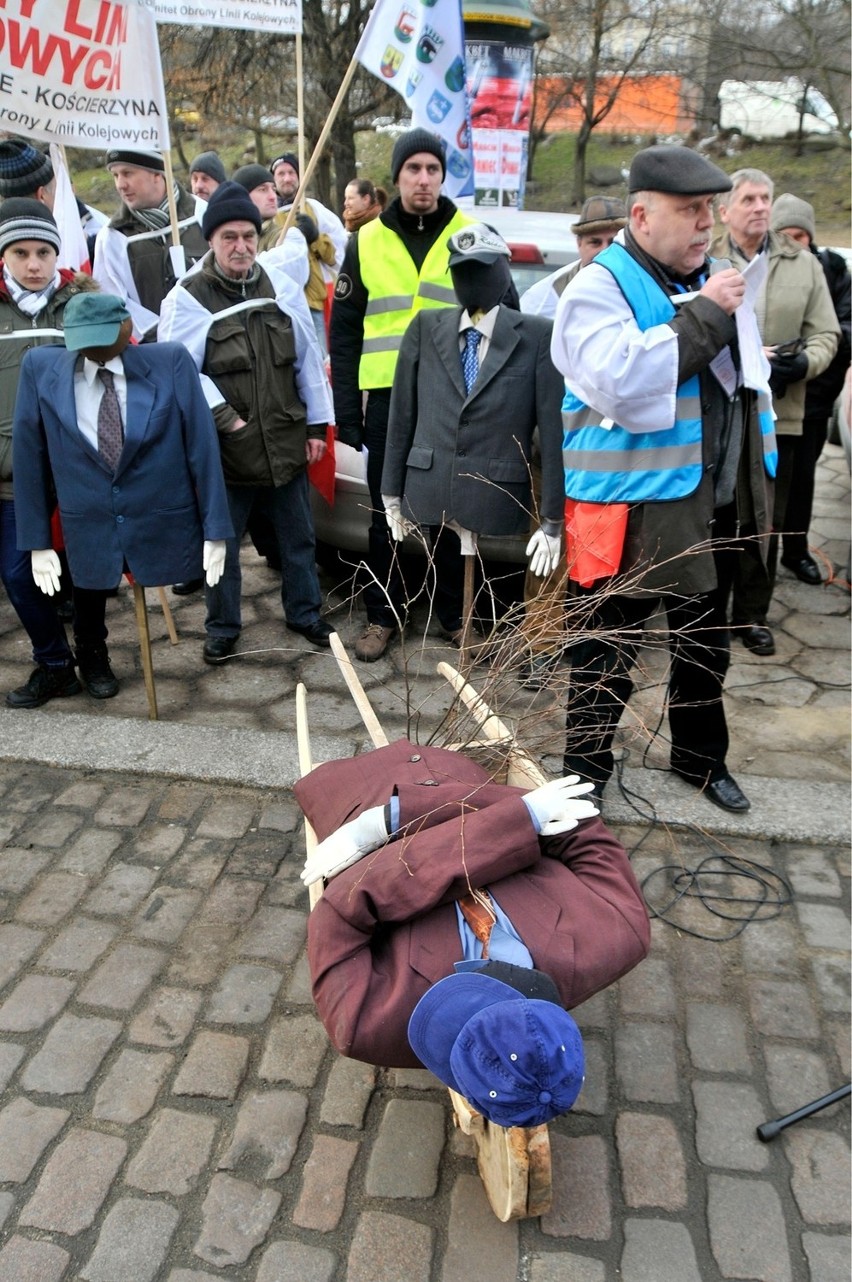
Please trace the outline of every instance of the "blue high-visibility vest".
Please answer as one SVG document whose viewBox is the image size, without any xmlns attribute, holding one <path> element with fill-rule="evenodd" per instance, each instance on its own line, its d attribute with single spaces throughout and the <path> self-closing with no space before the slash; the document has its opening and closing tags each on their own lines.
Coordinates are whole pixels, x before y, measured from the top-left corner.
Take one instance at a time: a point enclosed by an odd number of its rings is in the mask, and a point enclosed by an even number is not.
<svg viewBox="0 0 852 1282">
<path fill-rule="evenodd" d="M 563 459 L 566 496 L 576 500 L 604 503 L 639 503 L 683 498 L 697 491 L 703 472 L 701 400 L 698 374 L 694 375 L 677 387 L 674 423 L 653 432 L 631 432 L 617 424 L 603 427 L 601 413 L 584 403 L 566 386 L 562 409 L 563 427 Z M 667 322 L 676 314 L 674 304 L 654 278 L 618 243 L 614 243 L 594 260 L 613 274 L 642 331 Z M 778 463 L 771 398 L 766 392 L 757 392 L 757 407 L 763 445 L 764 466 L 768 475 L 774 477 Z"/>
</svg>

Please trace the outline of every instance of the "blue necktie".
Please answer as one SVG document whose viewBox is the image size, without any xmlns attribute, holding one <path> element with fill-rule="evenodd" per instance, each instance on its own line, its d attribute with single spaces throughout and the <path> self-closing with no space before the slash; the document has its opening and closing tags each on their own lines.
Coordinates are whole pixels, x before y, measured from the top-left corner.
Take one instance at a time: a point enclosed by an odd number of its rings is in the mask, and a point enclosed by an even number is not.
<svg viewBox="0 0 852 1282">
<path fill-rule="evenodd" d="M 478 346 L 483 336 L 481 332 L 473 328 L 469 328 L 465 334 L 465 346 L 461 356 L 462 369 L 466 391 L 469 395 L 479 373 Z"/>
</svg>

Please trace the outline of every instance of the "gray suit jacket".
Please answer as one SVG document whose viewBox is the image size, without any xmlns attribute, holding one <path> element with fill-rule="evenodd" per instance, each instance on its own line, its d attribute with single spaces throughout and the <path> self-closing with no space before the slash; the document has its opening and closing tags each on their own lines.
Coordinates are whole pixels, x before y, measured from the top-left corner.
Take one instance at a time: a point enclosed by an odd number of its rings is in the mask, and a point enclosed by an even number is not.
<svg viewBox="0 0 852 1282">
<path fill-rule="evenodd" d="M 488 350 L 470 396 L 465 393 L 458 339 L 461 308 L 422 311 L 414 317 L 403 338 L 393 386 L 381 493 L 403 497 L 403 511 L 418 523 L 438 525 L 446 518 L 482 535 L 520 534 L 530 529 L 531 497 L 530 461 L 534 431 L 538 426 L 542 474 L 541 518 L 563 522 L 564 488 L 561 456 L 563 380 L 550 359 L 551 322 L 537 316 L 526 316 L 501 304 Z"/>
</svg>

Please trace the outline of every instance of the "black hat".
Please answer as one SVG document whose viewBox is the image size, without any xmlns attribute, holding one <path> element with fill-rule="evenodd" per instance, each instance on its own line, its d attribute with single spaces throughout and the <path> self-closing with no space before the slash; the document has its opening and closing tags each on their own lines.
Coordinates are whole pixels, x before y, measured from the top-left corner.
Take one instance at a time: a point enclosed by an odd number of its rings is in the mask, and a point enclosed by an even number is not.
<svg viewBox="0 0 852 1282">
<path fill-rule="evenodd" d="M 33 240 L 46 242 L 59 251 L 60 247 L 60 236 L 55 219 L 46 205 L 40 201 L 28 198 L 13 197 L 4 200 L 0 208 L 0 254 L 4 253 L 9 244 L 24 240 Z"/>
<path fill-rule="evenodd" d="M 199 154 L 192 162 L 189 168 L 189 173 L 200 172 L 205 174 L 219 183 L 223 183 L 226 179 L 226 173 L 222 162 L 216 151 L 207 151 Z"/>
<path fill-rule="evenodd" d="M 157 152 L 141 150 L 131 150 L 123 148 L 113 148 L 106 151 L 106 167 L 108 168 L 115 164 L 132 166 L 159 173 L 165 173 L 165 163 L 162 155 Z"/>
<path fill-rule="evenodd" d="M 630 169 L 628 184 L 629 192 L 648 191 L 687 195 L 704 195 L 730 191 L 732 186 L 730 178 L 720 168 L 692 149 L 678 145 L 657 145 L 645 149 L 634 156 Z"/>
<path fill-rule="evenodd" d="M 260 213 L 243 186 L 233 181 L 226 181 L 219 186 L 210 198 L 202 222 L 202 235 L 209 241 L 214 231 L 223 224 L 232 221 L 250 221 L 260 234 L 262 223 Z"/>
<path fill-rule="evenodd" d="M 253 163 L 238 168 L 232 175 L 231 182 L 240 185 L 249 193 L 264 184 L 273 182 L 273 176 L 270 170 L 259 164 Z"/>
<path fill-rule="evenodd" d="M 286 163 L 294 169 L 297 175 L 301 174 L 297 155 L 293 153 L 282 153 L 273 160 L 269 166 L 270 172 L 274 174 L 276 167 L 282 163 Z"/>
<path fill-rule="evenodd" d="M 391 163 L 392 180 L 396 184 L 400 172 L 406 160 L 417 153 L 425 152 L 433 155 L 440 161 L 442 169 L 442 178 L 446 177 L 446 168 L 445 145 L 442 139 L 424 128 L 415 128 L 399 136 L 393 148 Z"/>
<path fill-rule="evenodd" d="M 49 155 L 33 147 L 22 139 L 5 139 L 0 144 L 0 198 L 32 196 L 39 187 L 48 185 L 55 175 Z"/>
</svg>

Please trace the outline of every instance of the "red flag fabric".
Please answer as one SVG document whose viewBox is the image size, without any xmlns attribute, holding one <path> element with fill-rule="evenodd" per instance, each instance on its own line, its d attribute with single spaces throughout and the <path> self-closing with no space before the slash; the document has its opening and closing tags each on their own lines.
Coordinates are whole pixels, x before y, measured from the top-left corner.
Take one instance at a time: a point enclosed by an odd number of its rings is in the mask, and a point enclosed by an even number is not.
<svg viewBox="0 0 852 1282">
<path fill-rule="evenodd" d="M 320 494 L 331 507 L 334 503 L 335 487 L 335 434 L 333 425 L 328 425 L 326 432 L 326 450 L 322 458 L 318 462 L 310 464 L 308 468 L 308 478 Z"/>
</svg>

